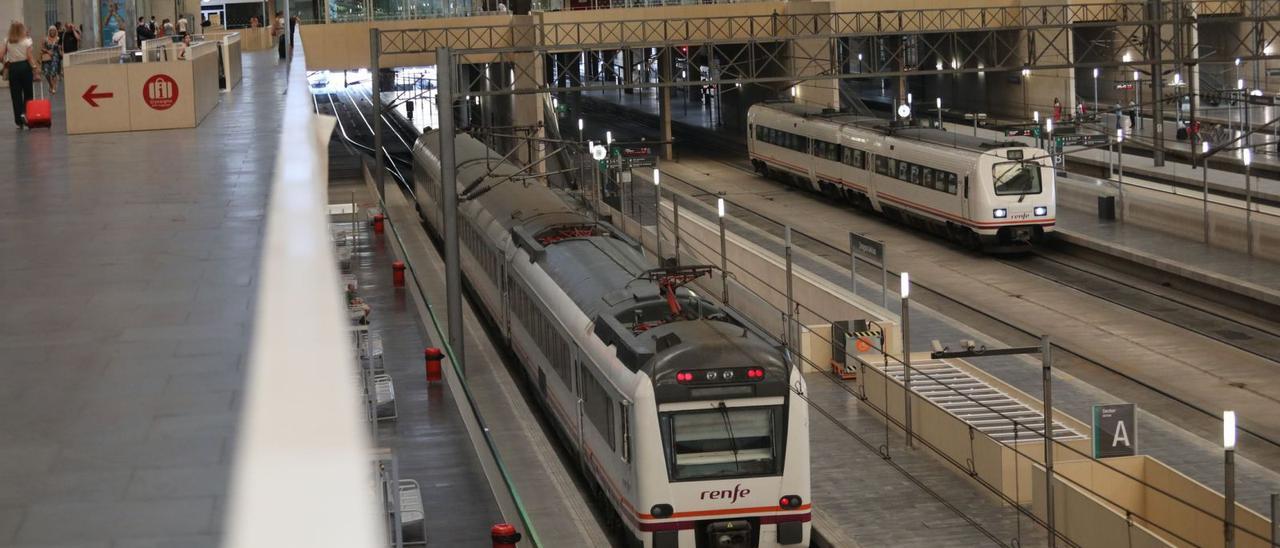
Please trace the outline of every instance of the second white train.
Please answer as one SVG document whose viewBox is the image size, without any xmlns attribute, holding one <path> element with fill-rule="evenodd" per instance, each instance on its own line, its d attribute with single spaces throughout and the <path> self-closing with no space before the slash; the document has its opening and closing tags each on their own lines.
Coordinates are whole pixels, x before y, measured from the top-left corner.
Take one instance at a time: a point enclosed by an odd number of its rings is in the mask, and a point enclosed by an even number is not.
<svg viewBox="0 0 1280 548">
<path fill-rule="evenodd" d="M 761 174 L 777 177 L 807 189 L 875 211 L 902 222 L 949 237 L 968 246 L 990 250 L 1019 249 L 1042 242 L 1053 232 L 1056 220 L 1054 168 L 1043 149 L 999 143 L 930 128 L 887 128 L 884 119 L 824 114 L 821 109 L 788 103 L 764 103 L 751 106 L 748 115 L 748 149 L 753 167 Z"/>
</svg>

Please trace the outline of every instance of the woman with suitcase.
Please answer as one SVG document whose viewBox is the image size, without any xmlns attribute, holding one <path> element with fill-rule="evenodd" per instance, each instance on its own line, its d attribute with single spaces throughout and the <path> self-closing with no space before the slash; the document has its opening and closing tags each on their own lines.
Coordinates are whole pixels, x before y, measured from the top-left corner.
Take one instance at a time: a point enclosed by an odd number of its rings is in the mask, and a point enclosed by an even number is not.
<svg viewBox="0 0 1280 548">
<path fill-rule="evenodd" d="M 11 25 L 0 56 L 3 60 L 3 70 L 9 82 L 15 124 L 20 130 L 26 126 L 26 105 L 33 97 L 33 83 L 39 76 L 39 68 L 32 51 L 32 40 L 28 37 L 25 25 L 15 20 Z"/>
</svg>

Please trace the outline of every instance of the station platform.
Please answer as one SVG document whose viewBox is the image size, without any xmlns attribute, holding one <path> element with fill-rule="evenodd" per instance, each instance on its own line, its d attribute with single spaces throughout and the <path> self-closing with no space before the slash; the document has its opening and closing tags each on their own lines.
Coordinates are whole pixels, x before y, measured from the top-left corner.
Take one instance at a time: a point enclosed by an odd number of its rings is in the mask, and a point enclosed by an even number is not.
<svg viewBox="0 0 1280 548">
<path fill-rule="evenodd" d="M 67 136 L 63 100 L 79 100 L 73 93 L 53 96 L 53 129 L 0 130 L 0 159 L 8 173 L 0 182 L 0 289 L 6 309 L 0 328 L 0 516 L 0 546 L 218 546 L 246 376 L 245 366 L 254 314 L 267 199 L 279 143 L 287 68 L 270 52 L 245 55 L 243 85 L 225 95 L 199 128 L 106 135 Z"/>
<path fill-rule="evenodd" d="M 380 342 L 381 358 L 378 362 L 394 380 L 395 418 L 377 422 L 377 446 L 389 448 L 396 459 L 398 479 L 416 482 L 426 503 L 422 527 L 411 528 L 412 533 L 425 529 L 425 538 L 430 546 L 476 546 L 490 541 L 489 527 L 504 520 L 491 492 L 484 471 L 477 460 L 451 388 L 445 383 L 427 383 L 424 377 L 424 348 L 437 345 L 422 328 L 407 291 L 393 286 L 392 261 L 397 260 L 387 235 L 375 233 L 363 213 L 377 204 L 362 179 L 330 179 L 328 203 L 339 205 L 354 204 L 355 222 L 366 225 L 355 229 L 349 270 L 357 282 L 358 294 L 371 308 L 368 330 Z M 348 215 L 336 215 L 334 220 L 345 219 Z M 350 226 L 342 222 L 342 228 L 350 230 Z M 406 541 L 416 540 L 406 534 Z"/>
</svg>

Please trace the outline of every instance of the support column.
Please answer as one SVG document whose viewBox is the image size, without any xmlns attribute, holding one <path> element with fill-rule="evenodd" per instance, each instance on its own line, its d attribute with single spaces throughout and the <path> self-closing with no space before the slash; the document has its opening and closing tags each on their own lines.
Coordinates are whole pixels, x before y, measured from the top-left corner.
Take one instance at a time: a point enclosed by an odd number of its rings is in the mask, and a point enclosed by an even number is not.
<svg viewBox="0 0 1280 548">
<path fill-rule="evenodd" d="M 549 100 L 544 93 L 534 93 L 529 91 L 543 87 L 544 70 L 542 56 L 534 53 L 524 52 L 509 55 L 509 62 L 515 72 L 514 90 L 518 93 L 512 97 L 512 125 L 519 127 L 537 127 L 536 131 L 525 134 L 531 139 L 542 139 L 547 137 L 545 127 L 546 123 L 544 107 Z M 524 143 L 515 143 L 518 150 L 516 157 L 525 164 L 536 164 L 531 171 L 538 174 L 545 174 L 546 167 L 543 161 L 548 150 L 542 146 L 528 146 Z"/>
<path fill-rule="evenodd" d="M 634 94 L 635 90 L 632 86 L 635 84 L 635 75 L 636 69 L 635 54 L 635 50 L 630 48 L 622 50 L 622 61 L 624 68 L 623 77 L 624 83 L 627 87 L 624 90 L 626 94 Z"/>
<path fill-rule="evenodd" d="M 664 142 L 662 149 L 662 159 L 670 161 L 674 156 L 672 142 L 673 138 L 671 114 L 671 87 L 659 87 L 661 138 Z M 673 58 L 671 46 L 663 46 L 659 52 L 658 62 L 659 66 L 659 81 L 664 84 L 672 82 Z"/>
<path fill-rule="evenodd" d="M 1147 5 L 1149 19 L 1156 22 L 1148 28 L 1147 44 L 1148 48 L 1147 56 L 1151 63 L 1151 81 L 1152 87 L 1151 98 L 1153 125 L 1152 146 L 1153 162 L 1156 167 L 1164 166 L 1164 131 L 1163 88 L 1164 82 L 1162 57 L 1163 49 L 1162 45 L 1164 40 L 1162 27 L 1158 22 L 1162 16 L 1162 2 L 1152 2 Z"/>
<path fill-rule="evenodd" d="M 835 72 L 838 60 L 833 57 L 829 39 L 787 40 L 789 63 L 793 75 L 799 78 L 810 77 Z M 840 108 L 839 79 L 833 78 L 800 80 L 796 102 L 827 108 Z M 812 14 L 819 17 L 830 12 L 830 4 L 823 2 L 793 2 L 785 4 L 785 13 L 789 15 L 805 15 Z M 782 34 L 779 38 L 784 38 L 790 33 L 790 29 L 779 29 Z M 801 17 L 798 24 L 803 24 L 807 18 Z"/>
</svg>

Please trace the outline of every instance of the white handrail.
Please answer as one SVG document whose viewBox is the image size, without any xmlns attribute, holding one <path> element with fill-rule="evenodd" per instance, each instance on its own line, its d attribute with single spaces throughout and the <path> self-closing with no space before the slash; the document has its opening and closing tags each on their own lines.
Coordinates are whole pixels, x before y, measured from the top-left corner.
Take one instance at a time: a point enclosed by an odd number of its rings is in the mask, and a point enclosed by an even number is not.
<svg viewBox="0 0 1280 548">
<path fill-rule="evenodd" d="M 282 129 L 268 209 L 244 405 L 239 425 L 224 546 L 238 548 L 305 546 L 313 548 L 378 548 L 387 546 L 378 518 L 382 513 L 373 494 L 370 433 L 364 421 L 354 374 L 357 370 L 349 343 L 336 259 L 327 224 L 327 143 L 335 121 L 312 112 L 302 50 L 298 47 L 291 64 Z"/>
</svg>

